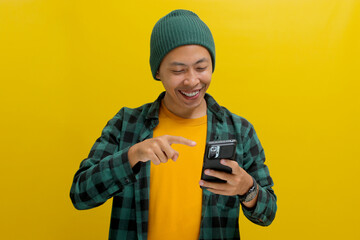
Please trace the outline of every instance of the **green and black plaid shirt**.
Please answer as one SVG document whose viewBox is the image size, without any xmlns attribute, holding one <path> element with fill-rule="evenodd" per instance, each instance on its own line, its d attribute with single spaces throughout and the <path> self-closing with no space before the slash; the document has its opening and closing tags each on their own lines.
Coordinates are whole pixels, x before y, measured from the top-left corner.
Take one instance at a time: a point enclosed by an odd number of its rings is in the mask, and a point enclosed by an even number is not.
<svg viewBox="0 0 360 240">
<path fill-rule="evenodd" d="M 77 209 L 88 209 L 101 205 L 110 198 L 113 198 L 113 203 L 109 239 L 147 239 L 149 202 L 150 162 L 137 164 L 132 169 L 128 161 L 127 151 L 132 145 L 152 137 L 153 129 L 159 124 L 158 116 L 160 105 L 165 93 L 162 93 L 155 102 L 146 104 L 136 109 L 123 108 L 109 121 L 103 130 L 101 137 L 97 139 L 90 152 L 88 158 L 82 161 L 80 168 L 75 174 L 70 193 L 71 200 Z M 273 220 L 277 209 L 276 196 L 272 190 L 273 182 L 268 169 L 264 163 L 265 159 L 264 152 L 253 127 L 247 120 L 229 112 L 225 107 L 220 107 L 210 95 L 206 93 L 208 127 L 207 134 L 207 141 L 214 140 L 236 139 L 238 143 L 236 153 L 238 164 L 248 172 L 257 181 L 260 190 L 256 207 L 249 209 L 242 205 L 242 210 L 247 218 L 254 223 L 265 226 L 270 224 Z M 204 189 L 203 191 L 201 226 L 199 239 L 240 239 L 238 220 L 241 203 L 237 196 L 226 196 L 214 194 Z"/>
</svg>

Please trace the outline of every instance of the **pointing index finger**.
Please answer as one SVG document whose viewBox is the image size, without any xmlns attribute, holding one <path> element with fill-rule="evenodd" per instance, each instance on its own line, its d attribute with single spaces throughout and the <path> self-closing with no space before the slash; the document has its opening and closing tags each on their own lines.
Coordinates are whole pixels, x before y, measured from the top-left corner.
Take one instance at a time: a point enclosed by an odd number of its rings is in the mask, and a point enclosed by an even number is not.
<svg viewBox="0 0 360 240">
<path fill-rule="evenodd" d="M 173 144 L 181 144 L 193 147 L 194 146 L 196 145 L 196 142 L 193 141 L 180 136 L 169 136 L 168 139 L 168 141 L 170 145 Z"/>
</svg>

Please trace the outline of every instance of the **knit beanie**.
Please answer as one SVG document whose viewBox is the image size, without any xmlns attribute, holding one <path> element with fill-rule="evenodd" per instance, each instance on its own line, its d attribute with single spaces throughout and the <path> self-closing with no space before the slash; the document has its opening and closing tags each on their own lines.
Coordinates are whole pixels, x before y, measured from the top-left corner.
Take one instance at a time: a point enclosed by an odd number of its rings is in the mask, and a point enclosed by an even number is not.
<svg viewBox="0 0 360 240">
<path fill-rule="evenodd" d="M 153 77 L 156 80 L 160 80 L 155 77 L 162 61 L 168 52 L 177 47 L 184 45 L 200 45 L 208 49 L 212 59 L 212 71 L 214 71 L 215 65 L 215 47 L 213 37 L 210 30 L 204 22 L 193 12 L 186 10 L 175 10 L 160 19 L 155 25 L 151 34 L 150 47 L 150 65 Z"/>
</svg>

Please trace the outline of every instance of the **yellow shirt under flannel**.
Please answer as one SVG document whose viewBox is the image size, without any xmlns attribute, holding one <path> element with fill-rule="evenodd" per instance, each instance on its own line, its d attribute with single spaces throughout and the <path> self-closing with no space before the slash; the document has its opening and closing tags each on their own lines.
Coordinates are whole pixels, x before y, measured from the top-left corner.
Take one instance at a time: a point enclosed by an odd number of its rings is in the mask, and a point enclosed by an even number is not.
<svg viewBox="0 0 360 240">
<path fill-rule="evenodd" d="M 169 239 L 175 240 L 194 239 L 198 239 L 200 230 L 202 199 L 202 190 L 199 186 L 203 164 L 203 160 L 206 142 L 207 124 L 207 115 L 194 119 L 186 119 L 176 116 L 167 109 L 162 103 L 159 114 L 159 123 L 153 133 L 153 137 L 165 135 L 181 136 L 194 141 L 198 144 L 193 147 L 180 144 L 174 144 L 170 146 L 180 154 L 176 162 L 170 160 L 166 163 L 162 163 L 158 165 L 151 164 L 150 173 L 149 225 L 148 240 Z"/>
</svg>

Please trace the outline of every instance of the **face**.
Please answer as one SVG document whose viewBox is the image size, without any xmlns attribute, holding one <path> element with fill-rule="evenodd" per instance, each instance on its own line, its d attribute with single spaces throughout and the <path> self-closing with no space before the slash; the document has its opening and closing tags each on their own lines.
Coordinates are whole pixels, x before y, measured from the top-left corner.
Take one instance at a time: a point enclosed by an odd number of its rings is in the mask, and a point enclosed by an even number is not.
<svg viewBox="0 0 360 240">
<path fill-rule="evenodd" d="M 166 91 L 164 99 L 164 104 L 170 111 L 179 116 L 185 118 L 196 118 L 206 115 L 206 103 L 204 96 L 210 84 L 212 75 L 212 63 L 210 54 L 206 48 L 198 45 L 184 45 L 174 49 L 167 54 L 160 65 L 159 70 L 156 77 L 161 80 Z"/>
</svg>

